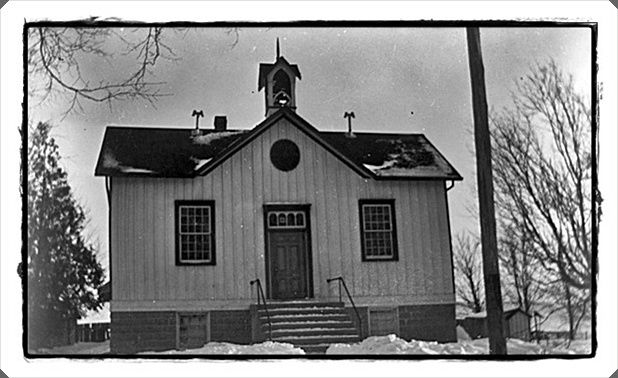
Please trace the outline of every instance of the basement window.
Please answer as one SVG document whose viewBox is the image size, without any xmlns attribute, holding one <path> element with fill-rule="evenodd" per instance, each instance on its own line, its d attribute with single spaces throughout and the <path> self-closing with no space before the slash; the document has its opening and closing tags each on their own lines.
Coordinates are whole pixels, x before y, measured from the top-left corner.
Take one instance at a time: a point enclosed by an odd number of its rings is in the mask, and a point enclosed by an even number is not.
<svg viewBox="0 0 618 378">
<path fill-rule="evenodd" d="M 176 265 L 215 265 L 215 235 L 214 212 L 214 201 L 179 201 L 175 202 L 176 244 Z"/>
<path fill-rule="evenodd" d="M 394 261 L 398 260 L 397 249 L 397 243 L 394 204 L 394 199 L 378 200 L 372 199 L 370 200 L 359 200 L 361 239 L 362 261 Z"/>
</svg>

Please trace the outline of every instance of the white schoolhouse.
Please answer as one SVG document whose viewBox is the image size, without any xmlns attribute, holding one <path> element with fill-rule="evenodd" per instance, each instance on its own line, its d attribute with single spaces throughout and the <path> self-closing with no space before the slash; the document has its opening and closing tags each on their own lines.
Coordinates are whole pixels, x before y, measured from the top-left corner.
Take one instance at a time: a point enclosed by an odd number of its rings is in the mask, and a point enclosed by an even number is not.
<svg viewBox="0 0 618 378">
<path fill-rule="evenodd" d="M 225 117 L 215 117 L 213 128 L 203 129 L 120 127 L 107 127 L 96 168 L 96 176 L 105 176 L 109 207 L 111 286 L 111 353 L 129 354 L 141 351 L 197 347 L 208 341 L 254 342 L 270 338 L 299 345 L 309 352 L 322 352 L 328 343 L 356 341 L 369 335 L 395 333 L 404 338 L 446 341 L 456 340 L 455 301 L 447 189 L 462 177 L 423 134 L 324 132 L 297 114 L 295 87 L 302 74 L 297 66 L 279 55 L 274 63 L 259 65 L 258 89 L 265 92 L 266 118 L 250 130 L 228 130 Z M 378 129 L 387 130 L 389 125 L 376 125 Z"/>
</svg>

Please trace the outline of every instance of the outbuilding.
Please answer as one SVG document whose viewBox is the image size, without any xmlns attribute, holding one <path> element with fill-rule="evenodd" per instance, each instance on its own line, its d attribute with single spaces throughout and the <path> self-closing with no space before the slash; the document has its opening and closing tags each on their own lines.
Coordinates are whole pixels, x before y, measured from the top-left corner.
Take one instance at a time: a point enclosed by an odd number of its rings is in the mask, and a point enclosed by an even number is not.
<svg viewBox="0 0 618 378">
<path fill-rule="evenodd" d="M 503 312 L 503 336 L 509 338 L 515 338 L 527 341 L 531 340 L 531 336 L 530 321 L 531 315 L 526 312 L 518 306 L 506 306 Z M 488 337 L 487 324 L 487 313 L 484 311 L 478 313 L 474 313 L 463 316 L 458 319 L 458 323 L 472 339 Z"/>
</svg>

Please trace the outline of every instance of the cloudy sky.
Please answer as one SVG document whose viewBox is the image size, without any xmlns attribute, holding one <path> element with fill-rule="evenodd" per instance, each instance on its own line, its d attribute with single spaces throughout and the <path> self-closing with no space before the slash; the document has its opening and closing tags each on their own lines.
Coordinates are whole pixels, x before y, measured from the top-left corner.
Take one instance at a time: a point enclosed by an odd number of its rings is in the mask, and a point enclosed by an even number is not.
<svg viewBox="0 0 618 378">
<path fill-rule="evenodd" d="M 200 124 L 210 127 L 214 115 L 227 115 L 229 128 L 250 129 L 264 119 L 264 93 L 257 91 L 258 64 L 274 62 L 276 37 L 280 37 L 282 54 L 291 63 L 298 64 L 303 79 L 297 84 L 297 113 L 321 130 L 346 130 L 347 122 L 342 116 L 345 111 L 355 111 L 354 129 L 360 131 L 424 133 L 465 178 L 448 193 L 453 235 L 464 230 L 476 231 L 479 223 L 468 211 L 476 202 L 470 81 L 464 28 L 244 28 L 236 34 L 227 29 L 203 28 L 180 31 L 165 30 L 164 42 L 173 49 L 177 59 L 159 61 L 154 72 L 153 81 L 165 82 L 161 90 L 169 95 L 158 100 L 154 106 L 140 101 L 115 102 L 112 108 L 102 105 L 84 103 L 83 112 L 75 112 L 63 118 L 68 102 L 60 95 L 50 97 L 41 104 L 33 97 L 29 116 L 30 122 L 49 121 L 55 125 L 54 132 L 76 196 L 89 212 L 91 220 L 88 228 L 91 238 L 100 240 L 102 265 L 107 266 L 107 208 L 103 178 L 94 177 L 94 169 L 106 125 L 133 125 L 191 127 L 195 124 L 191 114 L 194 109 L 202 109 L 206 116 Z M 553 58 L 564 71 L 573 74 L 576 86 L 585 96 L 590 96 L 590 30 L 586 28 L 482 28 L 481 34 L 489 107 L 496 109 L 509 106 L 514 82 L 529 71 L 530 65 Z M 81 72 L 94 82 L 104 78 L 120 77 L 135 68 L 135 61 L 122 55 L 117 42 L 109 42 L 106 47 L 116 52 L 115 58 L 104 61 L 84 59 Z M 134 38 L 144 31 L 128 28 L 116 31 L 126 38 Z M 31 78 L 30 86 L 40 85 L 36 78 Z"/>
</svg>

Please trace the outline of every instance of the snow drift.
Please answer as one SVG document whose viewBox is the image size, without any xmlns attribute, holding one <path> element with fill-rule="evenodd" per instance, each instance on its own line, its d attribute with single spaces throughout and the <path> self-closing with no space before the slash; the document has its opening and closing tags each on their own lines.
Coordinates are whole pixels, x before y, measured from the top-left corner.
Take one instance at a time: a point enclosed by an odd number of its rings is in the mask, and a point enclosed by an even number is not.
<svg viewBox="0 0 618 378">
<path fill-rule="evenodd" d="M 211 342 L 197 349 L 177 350 L 173 350 L 158 352 L 144 352 L 139 354 L 144 354 L 187 355 L 237 355 L 246 354 L 257 355 L 280 354 L 294 354 L 301 355 L 306 353 L 300 348 L 294 347 L 292 344 L 267 341 L 262 343 L 249 345 L 240 345 L 223 342 Z"/>
<path fill-rule="evenodd" d="M 392 334 L 387 336 L 372 336 L 359 343 L 351 344 L 333 344 L 327 349 L 326 354 L 335 355 L 399 355 L 404 354 L 427 355 L 443 355 L 445 359 L 450 355 L 488 355 L 488 339 L 462 340 L 456 343 L 448 343 L 442 344 L 435 342 L 419 341 L 415 340 L 407 341 Z M 262 343 L 250 345 L 240 345 L 222 342 L 211 342 L 199 348 L 183 350 L 153 351 L 139 353 L 150 355 L 238 355 L 242 354 L 259 355 L 305 355 L 304 350 L 291 344 L 268 341 Z M 507 345 L 508 355 L 524 355 L 589 354 L 591 350 L 591 340 L 573 340 L 568 347 L 565 341 L 558 345 L 542 345 L 509 338 Z M 109 354 L 109 340 L 101 343 L 78 343 L 73 345 L 39 350 L 38 353 L 66 355 L 79 354 Z"/>
<path fill-rule="evenodd" d="M 353 344 L 333 344 L 327 349 L 326 354 L 363 354 L 367 355 L 376 354 L 416 354 L 439 355 L 456 355 L 489 354 L 488 338 L 473 340 L 461 340 L 456 343 L 447 343 L 441 344 L 436 342 L 420 341 L 416 340 L 406 341 L 393 334 L 386 336 L 373 336 L 366 339 L 359 343 Z M 585 354 L 590 352 L 589 342 L 579 345 L 575 348 L 564 349 L 564 348 L 541 345 L 516 339 L 507 339 L 507 354 L 512 355 L 541 354 Z"/>
</svg>

